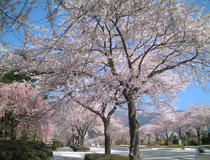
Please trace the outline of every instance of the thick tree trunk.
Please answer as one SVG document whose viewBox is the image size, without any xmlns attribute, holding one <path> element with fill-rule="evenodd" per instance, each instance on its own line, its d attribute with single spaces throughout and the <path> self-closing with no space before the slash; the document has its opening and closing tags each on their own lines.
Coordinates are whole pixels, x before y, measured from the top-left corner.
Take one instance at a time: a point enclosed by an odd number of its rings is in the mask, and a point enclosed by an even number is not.
<svg viewBox="0 0 210 160">
<path fill-rule="evenodd" d="M 136 113 L 136 108 L 135 104 L 134 97 L 136 91 L 132 90 L 132 88 L 129 92 L 127 89 L 124 89 L 123 92 L 123 94 L 125 98 L 128 102 L 127 104 L 128 106 L 128 113 L 129 123 L 130 141 L 130 148 L 129 159 L 132 160 L 138 160 L 140 159 L 139 142 L 139 128 L 140 126 L 138 120 L 137 122 Z"/>
<path fill-rule="evenodd" d="M 84 141 L 86 133 L 87 133 L 87 129 L 82 128 L 81 131 L 81 146 L 85 145 L 84 144 Z"/>
<path fill-rule="evenodd" d="M 140 159 L 139 142 L 139 124 L 136 117 L 136 108 L 134 102 L 134 100 L 130 99 L 128 105 L 128 110 L 129 122 L 130 138 L 130 151 L 129 156 L 130 160 L 138 160 Z"/>
<path fill-rule="evenodd" d="M 170 145 L 170 141 L 169 137 L 167 133 L 164 134 L 166 134 L 166 138 L 168 143 L 168 145 Z"/>
<path fill-rule="evenodd" d="M 105 142 L 105 154 L 111 154 L 111 142 L 110 127 L 110 119 L 103 119 L 104 127 Z"/>
<path fill-rule="evenodd" d="M 84 135 L 82 133 L 81 138 L 81 146 L 85 145 L 84 144 Z"/>
<path fill-rule="evenodd" d="M 148 135 L 148 145 L 151 145 L 151 135 Z"/>
<path fill-rule="evenodd" d="M 201 140 L 200 136 L 201 138 L 200 127 L 198 127 L 197 129 L 196 127 L 197 135 L 198 145 L 201 145 Z"/>
</svg>

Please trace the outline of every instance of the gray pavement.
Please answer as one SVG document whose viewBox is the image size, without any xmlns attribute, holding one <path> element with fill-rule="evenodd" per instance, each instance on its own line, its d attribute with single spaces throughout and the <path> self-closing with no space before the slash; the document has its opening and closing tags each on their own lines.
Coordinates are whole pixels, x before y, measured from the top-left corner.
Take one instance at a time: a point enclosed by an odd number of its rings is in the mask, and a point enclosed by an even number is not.
<svg viewBox="0 0 210 160">
<path fill-rule="evenodd" d="M 154 148 L 143 148 L 145 149 L 140 149 L 140 153 L 142 160 L 195 160 L 195 155 L 196 151 L 195 148 L 188 148 L 184 150 L 182 149 L 172 149 Z M 129 152 L 129 148 L 127 147 L 113 147 L 114 152 L 115 154 L 119 154 L 123 155 L 128 156 Z"/>
<path fill-rule="evenodd" d="M 144 148 L 146 149 L 141 149 L 140 152 L 142 160 L 194 160 L 195 158 L 195 149 L 191 148 L 185 150 L 181 149 L 170 149 L 152 148 Z M 87 153 L 104 153 L 104 148 L 102 147 L 95 147 L 91 148 L 90 152 L 76 152 L 72 151 L 69 147 L 65 147 L 58 149 L 59 150 L 53 152 L 53 156 L 51 160 L 84 160 L 84 155 Z M 112 153 L 115 154 L 120 154 L 126 156 L 128 156 L 129 151 L 128 147 L 112 147 Z"/>
<path fill-rule="evenodd" d="M 143 160 L 195 160 L 195 150 L 193 149 L 186 150 L 174 149 L 160 149 L 154 150 L 156 149 L 153 149 L 149 150 L 141 150 L 141 155 Z"/>
<path fill-rule="evenodd" d="M 84 160 L 84 156 L 85 152 L 75 152 L 69 147 L 61 147 L 63 148 L 59 148 L 57 149 L 59 150 L 53 151 L 53 158 L 52 156 L 51 160 Z"/>
</svg>

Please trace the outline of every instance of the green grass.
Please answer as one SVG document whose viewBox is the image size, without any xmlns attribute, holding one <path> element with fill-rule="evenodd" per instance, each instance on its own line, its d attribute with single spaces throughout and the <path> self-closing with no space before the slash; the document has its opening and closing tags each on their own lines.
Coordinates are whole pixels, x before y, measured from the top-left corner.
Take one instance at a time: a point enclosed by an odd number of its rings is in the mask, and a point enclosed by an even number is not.
<svg viewBox="0 0 210 160">
<path fill-rule="evenodd" d="M 129 160 L 129 157 L 121 156 L 123 155 L 112 154 L 108 155 L 102 154 L 85 154 L 85 160 Z"/>
</svg>

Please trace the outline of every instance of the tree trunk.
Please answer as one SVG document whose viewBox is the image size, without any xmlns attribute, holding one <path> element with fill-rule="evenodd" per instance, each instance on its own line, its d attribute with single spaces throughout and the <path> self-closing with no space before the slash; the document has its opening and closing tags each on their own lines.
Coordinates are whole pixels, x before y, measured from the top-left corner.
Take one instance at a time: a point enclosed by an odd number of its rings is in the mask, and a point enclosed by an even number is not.
<svg viewBox="0 0 210 160">
<path fill-rule="evenodd" d="M 11 140 L 16 140 L 15 130 L 13 126 L 12 125 L 11 132 Z"/>
<path fill-rule="evenodd" d="M 182 142 L 182 145 L 184 145 L 184 138 L 182 134 L 182 131 L 180 129 L 179 132 L 178 132 Z"/>
<path fill-rule="evenodd" d="M 198 145 L 201 145 L 201 142 L 200 135 L 201 137 L 200 128 L 199 126 L 197 129 L 196 127 L 197 135 Z"/>
<path fill-rule="evenodd" d="M 130 148 L 129 159 L 132 160 L 138 160 L 140 159 L 139 142 L 139 124 L 136 117 L 136 109 L 134 101 L 135 100 L 129 99 L 128 108 L 129 123 L 130 137 Z"/>
<path fill-rule="evenodd" d="M 33 138 L 33 141 L 37 140 L 36 139 L 37 132 L 38 128 L 36 126 Z"/>
<path fill-rule="evenodd" d="M 159 139 L 158 134 L 155 134 L 156 138 L 156 145 L 159 145 Z"/>
<path fill-rule="evenodd" d="M 151 145 L 151 135 L 148 135 L 148 143 L 146 144 Z"/>
<path fill-rule="evenodd" d="M 110 119 L 107 119 L 103 118 L 104 128 L 105 142 L 105 154 L 111 154 L 111 142 L 110 127 Z"/>
<path fill-rule="evenodd" d="M 85 128 L 81 128 L 81 139 L 80 137 L 81 141 L 81 146 L 85 145 L 84 144 L 84 141 L 86 133 L 86 129 Z"/>
<path fill-rule="evenodd" d="M 84 136 L 85 138 L 84 133 L 82 133 L 81 138 L 81 143 L 80 141 L 81 145 L 82 147 L 84 144 Z"/>
<path fill-rule="evenodd" d="M 6 141 L 7 133 L 7 127 L 5 127 L 4 133 L 4 137 Z"/>
</svg>

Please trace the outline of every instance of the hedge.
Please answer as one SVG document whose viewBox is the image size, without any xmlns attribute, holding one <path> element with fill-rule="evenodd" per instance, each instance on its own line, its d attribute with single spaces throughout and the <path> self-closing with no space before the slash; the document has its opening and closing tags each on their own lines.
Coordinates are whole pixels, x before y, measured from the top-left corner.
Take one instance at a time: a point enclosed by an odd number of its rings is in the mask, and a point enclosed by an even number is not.
<svg viewBox="0 0 210 160">
<path fill-rule="evenodd" d="M 39 141 L 31 142 L 27 142 L 18 140 L 16 141 L 7 140 L 5 141 L 0 141 L 0 159 L 5 160 L 49 160 L 51 159 L 49 158 L 53 156 L 52 151 L 51 151 L 45 147 L 44 143 Z"/>
<path fill-rule="evenodd" d="M 80 146 L 74 145 L 70 145 L 70 146 L 73 150 L 74 151 L 90 151 L 90 148 Z"/>
<path fill-rule="evenodd" d="M 51 148 L 53 149 L 51 150 L 57 150 L 55 149 L 60 148 L 64 146 L 65 145 L 61 144 L 63 143 L 55 139 L 53 139 L 53 143 Z"/>
<path fill-rule="evenodd" d="M 85 160 L 129 160 L 129 157 L 121 156 L 123 155 L 112 154 L 108 155 L 102 154 L 85 154 Z"/>
</svg>

